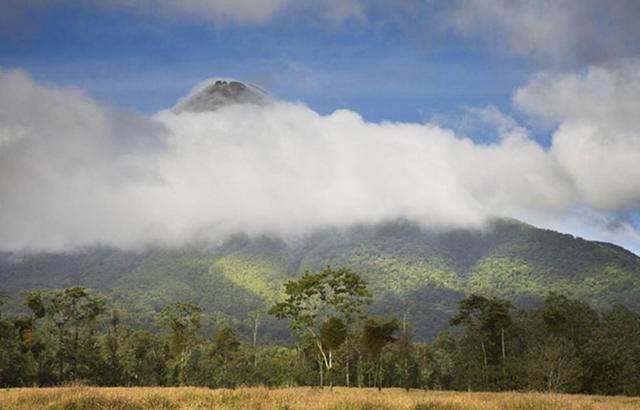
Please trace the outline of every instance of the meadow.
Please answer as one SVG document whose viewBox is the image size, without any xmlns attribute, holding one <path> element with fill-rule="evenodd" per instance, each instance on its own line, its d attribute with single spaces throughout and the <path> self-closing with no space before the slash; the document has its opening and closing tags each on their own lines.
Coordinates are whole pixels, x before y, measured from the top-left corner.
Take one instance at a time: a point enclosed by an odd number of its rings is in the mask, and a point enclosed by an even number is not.
<svg viewBox="0 0 640 410">
<path fill-rule="evenodd" d="M 500 393 L 472 392 L 453 392 L 412 390 L 408 392 L 398 388 L 379 390 L 368 388 L 345 388 L 321 389 L 306 387 L 272 389 L 261 387 L 229 389 L 215 389 L 188 387 L 136 387 L 132 388 L 120 387 L 109 388 L 76 386 L 72 387 L 40 388 L 13 388 L 0 391 L 0 409 L 6 410 L 15 409 L 115 409 L 119 410 L 142 409 L 164 410 L 173 409 L 269 409 L 386 410 L 397 409 L 416 410 L 517 409 L 526 410 L 561 409 L 640 409 L 640 398 L 636 397 L 504 392 Z"/>
</svg>

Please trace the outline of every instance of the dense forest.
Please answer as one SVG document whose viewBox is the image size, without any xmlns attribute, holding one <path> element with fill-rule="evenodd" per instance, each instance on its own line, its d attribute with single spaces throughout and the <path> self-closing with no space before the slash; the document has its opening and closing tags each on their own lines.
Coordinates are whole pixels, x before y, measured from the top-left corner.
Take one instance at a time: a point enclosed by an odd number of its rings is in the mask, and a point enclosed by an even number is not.
<svg viewBox="0 0 640 410">
<path fill-rule="evenodd" d="M 536 309 L 542 306 L 549 290 L 586 303 L 598 311 L 606 311 L 616 304 L 622 304 L 635 312 L 640 312 L 640 257 L 617 246 L 585 240 L 553 231 L 540 229 L 514 220 L 497 220 L 480 230 L 465 229 L 441 231 L 428 230 L 406 221 L 352 227 L 342 231 L 331 230 L 316 232 L 302 238 L 234 237 L 219 244 L 201 244 L 175 249 L 151 248 L 135 252 L 96 246 L 57 252 L 0 252 L 0 289 L 11 296 L 2 309 L 5 314 L 28 313 L 19 294 L 25 290 L 42 289 L 52 290 L 73 286 L 83 286 L 101 293 L 121 314 L 121 323 L 156 334 L 164 328 L 156 319 L 163 307 L 176 302 L 190 302 L 203 308 L 202 331 L 210 333 L 220 322 L 232 326 L 245 337 L 252 332 L 246 320 L 257 308 L 265 311 L 281 297 L 284 283 L 302 276 L 305 271 L 321 271 L 326 265 L 348 267 L 361 275 L 373 296 L 367 311 L 372 315 L 398 318 L 405 316 L 412 325 L 416 342 L 433 340 L 442 330 L 454 331 L 448 320 L 455 314 L 460 300 L 473 293 L 508 300 L 521 309 Z M 262 315 L 262 342 L 281 344 L 287 342 L 289 335 L 286 323 L 268 315 Z M 412 309 L 403 309 L 407 302 Z"/>
<path fill-rule="evenodd" d="M 211 331 L 206 331 L 203 308 L 191 302 L 170 303 L 161 309 L 155 320 L 164 332 L 151 332 L 123 324 L 119 310 L 108 306 L 107 299 L 95 291 L 81 287 L 23 292 L 21 298 L 29 313 L 0 316 L 0 386 L 47 386 L 80 383 L 107 386 L 193 385 L 214 387 L 324 385 L 366 386 L 466 390 L 530 390 L 638 395 L 640 388 L 640 315 L 620 304 L 599 313 L 586 304 L 557 293 L 548 293 L 541 308 L 518 310 L 508 301 L 497 297 L 472 294 L 462 299 L 450 321 L 454 331 L 442 332 L 429 342 L 416 341 L 408 313 L 414 308 L 408 300 L 403 306 L 403 314 L 397 317 L 370 317 L 371 293 L 363 279 L 348 268 L 326 269 L 285 282 L 280 298 L 268 308 L 251 311 L 244 320 L 250 334 L 243 336 L 233 325 L 217 322 Z M 263 335 L 267 317 L 289 325 L 291 336 L 289 344 L 265 342 Z"/>
</svg>

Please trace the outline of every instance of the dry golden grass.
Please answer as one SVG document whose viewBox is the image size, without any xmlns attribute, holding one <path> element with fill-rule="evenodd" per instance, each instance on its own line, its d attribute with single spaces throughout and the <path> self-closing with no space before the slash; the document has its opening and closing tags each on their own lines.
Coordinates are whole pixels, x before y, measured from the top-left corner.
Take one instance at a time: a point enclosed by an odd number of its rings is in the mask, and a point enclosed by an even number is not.
<svg viewBox="0 0 640 410">
<path fill-rule="evenodd" d="M 408 393 L 400 389 L 386 389 L 381 392 L 367 388 L 338 388 L 321 390 L 308 387 L 279 389 L 257 388 L 222 389 L 190 388 L 130 388 L 63 387 L 59 388 L 25 388 L 5 389 L 0 392 L 0 409 L 117 409 L 121 410 L 138 409 L 266 409 L 385 410 L 390 409 L 425 410 L 505 409 L 524 410 L 561 409 L 640 409 L 640 398 L 530 393 L 486 393 L 442 392 L 413 390 Z"/>
</svg>

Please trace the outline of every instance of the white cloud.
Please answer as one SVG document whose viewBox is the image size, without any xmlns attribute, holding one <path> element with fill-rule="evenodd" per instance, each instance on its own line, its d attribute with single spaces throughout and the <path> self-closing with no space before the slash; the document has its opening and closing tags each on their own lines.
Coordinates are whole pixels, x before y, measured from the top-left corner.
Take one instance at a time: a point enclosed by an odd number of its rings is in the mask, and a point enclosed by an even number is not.
<svg viewBox="0 0 640 410">
<path fill-rule="evenodd" d="M 609 130 L 617 121 L 579 124 L 589 118 L 591 103 L 583 96 L 584 110 L 570 115 L 558 98 L 546 99 L 565 78 L 538 76 L 517 94 L 517 100 L 530 111 L 562 121 L 549 151 L 529 138 L 526 131 L 491 107 L 481 113 L 502 128 L 500 141 L 487 145 L 478 144 L 432 124 L 368 123 L 355 113 L 344 109 L 324 117 L 300 103 L 276 102 L 265 106 L 237 105 L 202 113 L 161 111 L 149 119 L 100 106 L 75 89 L 60 89 L 37 84 L 21 71 L 0 71 L 0 249 L 60 249 L 98 242 L 128 248 L 153 244 L 180 245 L 193 240 L 220 240 L 233 233 L 295 235 L 319 228 L 406 218 L 432 228 L 480 226 L 490 218 L 508 216 L 545 224 L 570 219 L 577 205 L 597 213 L 616 212 L 638 198 L 637 168 L 629 162 L 640 152 L 632 138 L 618 133 L 625 126 L 603 134 L 580 132 L 582 126 Z M 575 92 L 591 85 L 588 74 L 579 77 Z M 584 162 L 584 155 L 595 155 L 590 143 L 601 151 L 593 163 Z M 611 230 L 598 233 L 600 239 Z"/>
<path fill-rule="evenodd" d="M 153 158 L 163 145 L 161 127 L 132 115 L 101 107 L 75 89 L 57 89 L 36 84 L 22 71 L 0 71 L 0 133 L 3 137 L 0 147 L 0 248 L 46 247 L 65 247 L 103 240 L 108 243 L 129 244 L 127 238 L 139 235 L 146 227 L 144 204 L 134 205 L 135 198 L 130 191 L 140 184 L 153 184 Z"/>
<path fill-rule="evenodd" d="M 569 60 L 589 61 L 594 62 L 632 55 L 639 51 L 638 39 L 640 35 L 640 27 L 637 23 L 640 12 L 640 3 L 634 0 L 620 0 L 608 2 L 597 0 L 525 0 L 521 1 L 501 0 L 457 0 L 445 6 L 444 22 L 467 37 L 481 36 L 489 43 L 501 49 L 507 49 L 522 56 L 563 62 Z"/>
<path fill-rule="evenodd" d="M 633 60 L 613 65 L 589 68 L 584 74 L 554 74 L 544 73 L 536 75 L 528 84 L 517 91 L 514 99 L 526 112 L 550 121 L 556 121 L 559 125 L 553 136 L 550 154 L 574 182 L 579 194 L 578 200 L 598 209 L 616 210 L 640 206 L 640 107 L 640 61 Z"/>
</svg>

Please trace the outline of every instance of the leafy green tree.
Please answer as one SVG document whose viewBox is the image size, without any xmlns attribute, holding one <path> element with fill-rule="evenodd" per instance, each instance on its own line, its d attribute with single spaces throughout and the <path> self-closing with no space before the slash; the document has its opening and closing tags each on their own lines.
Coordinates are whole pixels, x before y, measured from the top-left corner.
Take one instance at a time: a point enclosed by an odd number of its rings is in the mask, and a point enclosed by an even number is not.
<svg viewBox="0 0 640 410">
<path fill-rule="evenodd" d="M 258 361 L 258 365 L 255 369 L 255 378 L 256 384 L 271 386 L 287 386 L 289 387 L 303 384 L 306 379 L 306 366 L 301 366 L 300 355 L 296 348 L 290 348 L 282 346 L 263 346 L 259 353 L 260 357 Z"/>
<path fill-rule="evenodd" d="M 167 381 L 167 364 L 170 354 L 164 343 L 159 336 L 153 334 L 145 331 L 131 331 L 128 328 L 122 339 L 121 351 L 122 375 L 123 380 L 122 384 L 127 386 L 136 385 L 142 386 L 165 385 Z"/>
<path fill-rule="evenodd" d="M 20 352 L 19 333 L 12 320 L 3 318 L 0 314 L 0 386 L 9 386 L 16 385 L 22 381 L 18 378 L 22 371 L 22 364 Z M 5 303 L 6 299 L 4 295 L 0 295 L 0 307 Z"/>
<path fill-rule="evenodd" d="M 613 395 L 617 394 L 640 395 L 640 380 L 638 376 L 640 372 L 640 316 L 621 305 L 616 305 L 602 316 L 601 323 L 585 346 L 584 353 L 584 362 L 589 370 L 588 385 L 589 391 L 593 393 Z"/>
<path fill-rule="evenodd" d="M 413 331 L 407 320 L 408 310 L 408 305 L 405 305 L 400 331 L 400 335 L 395 345 L 395 356 L 398 360 L 395 360 L 396 366 L 398 368 L 402 382 L 402 387 L 407 391 L 409 391 L 414 381 L 416 364 L 414 360 L 413 343 L 412 344 Z"/>
<path fill-rule="evenodd" d="M 598 325 L 598 318 L 597 313 L 586 304 L 579 301 L 570 299 L 564 295 L 552 292 L 548 296 L 545 300 L 544 306 L 539 312 L 547 328 L 547 332 L 558 338 L 563 338 L 569 340 L 580 354 L 582 349 L 592 338 L 594 332 Z"/>
<path fill-rule="evenodd" d="M 55 382 L 55 378 L 51 350 L 46 342 L 49 337 L 47 330 L 49 325 L 46 321 L 46 310 L 45 305 L 48 295 L 48 291 L 39 290 L 21 292 L 23 301 L 32 313 L 20 328 L 20 337 L 24 359 L 23 382 L 29 385 L 50 385 Z"/>
<path fill-rule="evenodd" d="M 451 390 L 453 386 L 454 361 L 457 353 L 457 341 L 451 333 L 447 332 L 440 332 L 436 338 L 432 343 L 418 343 L 414 344 L 414 355 L 418 368 L 418 378 L 417 385 L 422 388 L 427 389 Z"/>
<path fill-rule="evenodd" d="M 89 379 L 92 375 L 94 365 L 98 363 L 98 356 L 97 330 L 100 316 L 105 312 L 105 302 L 103 298 L 82 287 L 77 286 L 47 294 L 41 294 L 27 300 L 35 316 L 41 315 L 43 306 L 48 330 L 47 334 L 51 337 L 53 355 L 56 362 L 58 382 L 81 379 Z"/>
<path fill-rule="evenodd" d="M 251 376 L 253 370 L 252 346 L 245 345 L 241 350 L 242 345 L 238 338 L 237 332 L 232 328 L 227 326 L 223 326 L 216 331 L 213 338 L 213 342 L 210 348 L 210 360 L 207 364 L 212 367 L 211 377 L 214 386 L 219 387 L 232 387 L 243 382 L 247 383 L 251 380 Z"/>
<path fill-rule="evenodd" d="M 107 328 L 107 333 L 105 336 L 104 343 L 106 352 L 104 365 L 105 371 L 102 380 L 103 383 L 109 385 L 116 385 L 121 382 L 122 374 L 122 367 L 120 355 L 121 334 L 120 329 L 120 311 L 117 309 L 112 309 Z"/>
<path fill-rule="evenodd" d="M 170 350 L 176 361 L 175 369 L 178 383 L 182 385 L 186 384 L 187 380 L 186 367 L 193 349 L 196 344 L 198 344 L 197 331 L 202 327 L 202 308 L 189 302 L 176 302 L 165 307 L 160 311 L 159 321 L 170 329 L 169 342 Z"/>
<path fill-rule="evenodd" d="M 490 299 L 473 294 L 460 301 L 460 311 L 449 321 L 453 325 L 460 325 L 464 327 L 465 333 L 462 345 L 470 345 L 468 349 L 463 349 L 461 355 L 466 356 L 475 351 L 475 346 L 479 346 L 482 360 L 482 377 L 483 381 L 481 389 L 495 388 L 495 380 L 498 376 L 495 368 L 504 364 L 507 356 L 507 335 L 513 324 L 510 314 L 511 304 L 507 301 L 495 298 Z M 473 375 L 473 361 L 469 361 L 464 365 L 472 367 L 463 372 L 466 377 Z M 507 378 L 503 371 L 501 379 Z"/>
<path fill-rule="evenodd" d="M 540 344 L 536 345 L 527 352 L 525 358 L 526 367 L 529 381 L 529 388 L 536 390 L 541 390 L 551 392 L 573 393 L 579 391 L 581 386 L 581 379 L 585 371 L 581 363 L 573 344 L 566 339 L 562 338 L 551 337 Z"/>
<path fill-rule="evenodd" d="M 388 320 L 378 319 L 368 319 L 364 322 L 362 342 L 371 357 L 374 365 L 374 386 L 378 386 L 378 390 L 382 390 L 383 375 L 382 352 L 384 347 L 396 340 L 394 336 L 399 327 L 398 321 L 395 319 Z"/>
<path fill-rule="evenodd" d="M 317 349 L 320 365 L 320 384 L 323 385 L 323 371 L 333 371 L 334 365 L 334 352 L 346 339 L 347 327 L 354 317 L 360 315 L 362 306 L 369 301 L 370 296 L 365 283 L 357 274 L 346 268 L 334 270 L 328 267 L 321 272 L 314 274 L 307 272 L 300 279 L 285 283 L 285 299 L 271 307 L 270 313 L 281 319 L 289 319 L 291 329 L 295 335 L 309 338 Z"/>
</svg>

